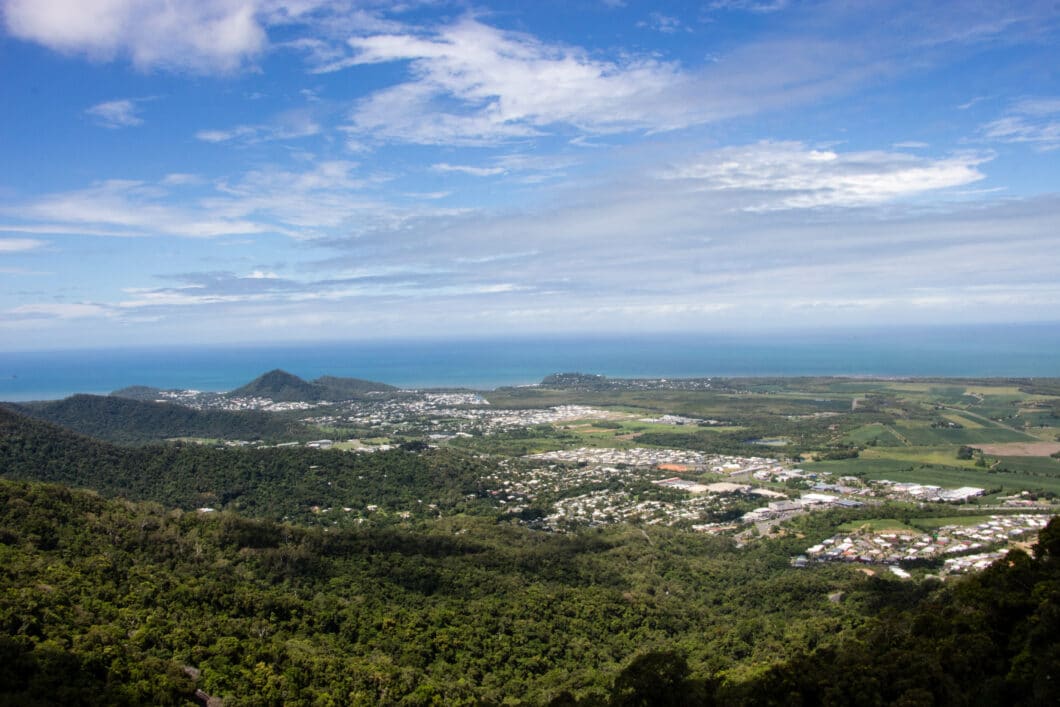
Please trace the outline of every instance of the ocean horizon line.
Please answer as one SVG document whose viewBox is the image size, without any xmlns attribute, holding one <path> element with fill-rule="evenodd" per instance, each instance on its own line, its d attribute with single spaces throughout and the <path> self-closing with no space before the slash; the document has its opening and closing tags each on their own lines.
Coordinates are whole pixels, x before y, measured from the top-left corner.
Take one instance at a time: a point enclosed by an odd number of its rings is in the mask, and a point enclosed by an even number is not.
<svg viewBox="0 0 1060 707">
<path fill-rule="evenodd" d="M 139 347 L 0 353 L 0 401 L 51 400 L 77 393 L 105 394 L 130 385 L 222 392 L 237 388 L 269 370 L 282 369 L 307 380 L 326 375 L 374 380 L 405 388 L 464 388 L 487 390 L 506 385 L 532 385 L 551 373 L 578 372 L 623 378 L 784 377 L 819 376 L 879 378 L 1043 378 L 1060 376 L 1060 325 L 992 325 L 986 328 L 849 330 L 791 336 L 764 334 L 753 336 L 699 334 L 670 338 L 661 335 L 452 339 L 227 346 Z"/>
</svg>

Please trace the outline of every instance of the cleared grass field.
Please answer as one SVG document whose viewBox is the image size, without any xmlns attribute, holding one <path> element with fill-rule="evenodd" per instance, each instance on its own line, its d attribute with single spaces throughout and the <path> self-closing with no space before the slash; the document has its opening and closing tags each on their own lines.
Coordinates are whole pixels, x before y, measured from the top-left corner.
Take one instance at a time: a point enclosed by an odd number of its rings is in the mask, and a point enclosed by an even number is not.
<svg viewBox="0 0 1060 707">
<path fill-rule="evenodd" d="M 1003 456 L 998 458 L 997 468 L 1048 476 L 1060 477 L 1060 459 L 1049 457 Z"/>
<path fill-rule="evenodd" d="M 987 454 L 987 460 L 994 468 L 978 467 L 975 459 L 961 460 L 956 458 L 957 446 L 952 444 L 935 444 L 915 447 L 895 447 L 876 446 L 863 449 L 857 459 L 804 463 L 802 467 L 811 471 L 828 471 L 835 475 L 852 475 L 871 480 L 887 479 L 893 481 L 931 484 L 951 488 L 962 486 L 972 486 L 989 489 L 1001 487 L 1007 492 L 1018 491 L 1045 491 L 1060 494 L 1060 460 L 1048 457 L 1005 456 L 997 457 Z M 1007 431 L 984 429 L 976 432 Z"/>
<path fill-rule="evenodd" d="M 858 428 L 846 434 L 843 439 L 845 443 L 863 446 L 873 443 L 884 446 L 904 446 L 904 442 L 898 438 L 888 426 L 881 423 L 872 423 Z"/>
<path fill-rule="evenodd" d="M 929 531 L 945 526 L 960 526 L 977 525 L 991 520 L 994 514 L 985 515 L 983 514 L 970 514 L 966 515 L 913 519 L 909 522 L 914 526 Z M 1020 512 L 1028 512 L 1024 510 Z"/>
<path fill-rule="evenodd" d="M 1013 442 L 1034 440 L 1034 437 L 1025 433 L 998 426 L 971 429 L 933 428 L 927 421 L 897 421 L 894 430 L 913 446 L 937 446 L 946 444 L 959 445 L 971 445 L 1004 442 Z"/>
<path fill-rule="evenodd" d="M 624 449 L 639 446 L 637 439 L 643 433 L 664 433 L 682 435 L 692 435 L 705 432 L 717 433 L 737 431 L 745 429 L 737 426 L 714 426 L 700 427 L 696 425 L 673 425 L 650 423 L 635 421 L 608 421 L 616 423 L 617 427 L 598 427 L 599 421 L 585 420 L 572 422 L 561 426 L 564 431 L 584 441 L 585 446 L 611 446 Z"/>
<path fill-rule="evenodd" d="M 961 425 L 968 429 L 980 429 L 984 427 L 983 422 L 974 418 L 956 413 L 950 412 L 942 415 L 943 418 Z"/>
<path fill-rule="evenodd" d="M 828 472 L 836 476 L 850 475 L 863 476 L 874 474 L 880 475 L 869 478 L 890 478 L 887 474 L 914 470 L 915 465 L 907 461 L 892 459 L 883 459 L 857 458 L 832 461 L 806 462 L 800 465 L 805 471 Z"/>
<path fill-rule="evenodd" d="M 861 459 L 892 459 L 904 462 L 911 465 L 930 465 L 947 466 L 975 469 L 975 459 L 961 460 L 956 458 L 957 447 L 947 445 L 945 446 L 917 447 L 902 447 L 874 448 L 866 449 L 861 452 Z"/>
<path fill-rule="evenodd" d="M 836 531 L 841 532 L 869 531 L 874 532 L 897 531 L 920 533 L 918 528 L 908 525 L 897 519 L 865 519 L 863 520 L 850 521 L 837 526 Z"/>
<path fill-rule="evenodd" d="M 972 468 L 961 468 L 930 465 L 916 465 L 893 459 L 877 459 L 873 460 L 853 459 L 840 462 L 822 462 L 802 465 L 809 470 L 826 470 L 836 474 L 857 476 L 870 480 L 886 479 L 891 481 L 927 484 L 950 488 L 969 486 L 990 489 L 1000 487 L 1006 492 L 1023 491 L 1042 491 L 1060 494 L 1060 470 L 1034 472 L 1026 469 L 1008 468 L 1004 471 Z"/>
</svg>

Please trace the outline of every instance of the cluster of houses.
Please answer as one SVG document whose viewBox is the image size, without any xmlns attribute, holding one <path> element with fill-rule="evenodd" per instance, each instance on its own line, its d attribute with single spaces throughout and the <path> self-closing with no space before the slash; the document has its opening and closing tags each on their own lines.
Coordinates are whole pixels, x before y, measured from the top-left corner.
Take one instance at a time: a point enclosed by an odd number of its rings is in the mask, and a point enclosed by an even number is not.
<svg viewBox="0 0 1060 707">
<path fill-rule="evenodd" d="M 342 410 L 336 413 L 303 418 L 304 423 L 323 426 L 352 426 L 389 431 L 400 431 L 427 434 L 437 438 L 473 434 L 488 434 L 517 428 L 560 424 L 589 419 L 600 420 L 627 419 L 629 415 L 581 405 L 562 405 L 545 408 L 513 409 L 491 407 L 489 402 L 480 395 L 472 393 L 435 393 L 402 391 L 402 396 L 383 400 L 353 401 L 342 404 Z"/>
<path fill-rule="evenodd" d="M 658 417 L 641 418 L 637 421 L 647 423 L 680 426 L 691 425 L 710 426 L 721 425 L 720 421 L 712 419 L 689 418 L 689 417 L 671 414 L 666 414 Z"/>
<path fill-rule="evenodd" d="M 400 391 L 398 395 L 343 402 L 338 410 L 329 414 L 303 418 L 304 423 L 328 427 L 350 425 L 370 428 L 399 425 L 424 418 L 448 417 L 456 411 L 464 411 L 470 408 L 486 408 L 490 403 L 478 393 L 440 393 L 409 391 Z"/>
<path fill-rule="evenodd" d="M 199 410 L 254 411 L 276 412 L 303 411 L 317 407 L 331 405 L 331 402 L 278 402 L 266 397 L 254 396 L 241 396 L 231 397 L 222 393 L 193 390 L 162 390 L 157 393 L 156 402 L 173 403 Z"/>
<path fill-rule="evenodd" d="M 559 450 L 527 456 L 530 460 L 581 464 L 614 465 L 622 465 L 634 467 L 649 467 L 666 465 L 673 471 L 688 471 L 706 468 L 710 460 L 706 455 L 692 451 L 668 449 L 642 448 L 623 449 L 607 448 L 580 448 L 571 450 Z"/>
<path fill-rule="evenodd" d="M 724 511 L 734 505 L 737 497 L 732 494 L 715 494 L 711 493 L 693 494 L 678 500 L 637 499 L 625 491 L 603 490 L 559 500 L 554 504 L 552 513 L 542 519 L 540 525 L 543 529 L 562 531 L 577 525 L 597 525 L 622 522 L 639 522 L 648 525 L 675 525 L 682 522 L 700 521 L 706 513 Z"/>
<path fill-rule="evenodd" d="M 991 515 L 989 520 L 973 525 L 951 525 L 939 527 L 932 535 L 909 530 L 859 531 L 837 535 L 805 550 L 805 560 L 823 562 L 841 561 L 874 564 L 892 564 L 922 560 L 935 560 L 949 556 L 966 555 L 977 551 L 1007 545 L 1012 542 L 1031 540 L 1048 521 L 1048 516 L 1043 514 Z M 973 560 L 970 556 L 961 558 L 959 562 L 947 563 L 945 568 L 965 571 L 974 567 L 982 558 Z"/>
<path fill-rule="evenodd" d="M 944 574 L 960 574 L 984 570 L 991 564 L 1005 555 L 1008 549 L 1000 551 L 988 552 L 949 558 L 944 561 Z"/>
<path fill-rule="evenodd" d="M 635 467 L 656 467 L 664 471 L 682 472 L 687 471 L 708 471 L 719 474 L 736 475 L 755 473 L 760 470 L 771 468 L 779 464 L 777 459 L 761 457 L 742 457 L 727 455 L 709 455 L 687 450 L 648 448 L 617 449 L 613 448 L 580 448 L 569 450 L 559 450 L 528 456 L 532 460 L 573 463 L 612 465 L 623 465 Z"/>
<path fill-rule="evenodd" d="M 663 487 L 675 489 L 695 494 L 710 493 L 718 494 L 739 493 L 748 493 L 753 489 L 749 485 L 726 482 L 719 482 L 706 484 L 688 480 L 678 477 L 654 480 L 652 483 Z"/>
<path fill-rule="evenodd" d="M 574 524 L 596 524 L 628 521 L 673 524 L 685 521 L 703 521 L 705 516 L 727 510 L 754 497 L 786 498 L 786 494 L 745 484 L 722 481 L 710 483 L 687 479 L 679 475 L 658 478 L 661 473 L 679 474 L 683 472 L 753 467 L 762 463 L 763 459 L 726 456 L 710 456 L 686 450 L 637 448 L 625 450 L 607 448 L 583 448 L 531 455 L 510 463 L 502 462 L 497 472 L 483 480 L 490 486 L 489 493 L 498 503 L 514 513 L 526 509 L 532 501 L 542 497 L 560 497 L 552 506 L 550 515 L 535 524 L 546 529 L 562 530 Z M 686 492 L 687 498 L 650 498 L 641 493 L 633 494 L 628 490 L 631 484 L 647 481 L 661 488 Z M 610 489 L 577 494 L 578 488 L 606 483 Z M 541 467 L 540 462 L 553 462 Z"/>
</svg>

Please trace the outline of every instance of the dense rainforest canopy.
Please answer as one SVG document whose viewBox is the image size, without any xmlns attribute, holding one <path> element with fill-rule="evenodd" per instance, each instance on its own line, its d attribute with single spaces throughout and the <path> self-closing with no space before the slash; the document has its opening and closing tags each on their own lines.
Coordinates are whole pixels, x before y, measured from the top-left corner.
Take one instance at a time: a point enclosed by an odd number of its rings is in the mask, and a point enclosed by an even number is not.
<svg viewBox="0 0 1060 707">
<path fill-rule="evenodd" d="M 115 446 L 9 410 L 0 411 L 0 594 L 0 704 L 196 704 L 213 697 L 227 705 L 466 704 L 596 705 L 743 704 L 1055 704 L 1060 698 L 1060 520 L 1050 523 L 1031 552 L 1013 551 L 985 572 L 965 579 L 905 581 L 843 565 L 791 566 L 791 558 L 847 520 L 896 512 L 886 507 L 816 513 L 793 520 L 781 534 L 746 543 L 655 525 L 618 524 L 562 534 L 530 530 L 492 503 L 481 479 L 497 470 L 498 459 L 470 450 L 411 444 L 368 455 L 300 448 L 229 449 L 187 444 Z M 379 510 L 343 526 L 331 520 L 342 502 Z"/>
</svg>

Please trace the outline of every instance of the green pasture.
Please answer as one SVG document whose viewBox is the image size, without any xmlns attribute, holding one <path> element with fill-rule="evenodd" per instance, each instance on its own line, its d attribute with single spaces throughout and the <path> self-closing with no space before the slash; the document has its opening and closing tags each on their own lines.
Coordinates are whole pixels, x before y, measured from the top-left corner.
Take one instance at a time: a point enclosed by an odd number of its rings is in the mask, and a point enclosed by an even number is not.
<svg viewBox="0 0 1060 707">
<path fill-rule="evenodd" d="M 996 468 L 1036 475 L 1053 476 L 1060 477 L 1060 459 L 1049 457 L 1003 456 L 997 458 Z"/>
<path fill-rule="evenodd" d="M 564 433 L 583 439 L 587 446 L 614 446 L 618 448 L 625 448 L 637 446 L 637 436 L 646 433 L 664 433 L 680 435 L 693 435 L 704 432 L 712 432 L 717 433 L 737 431 L 745 428 L 737 426 L 724 426 L 674 425 L 642 422 L 637 420 L 612 420 L 602 421 L 606 426 L 599 426 L 600 420 L 587 419 L 569 422 L 560 426 Z M 617 423 L 617 427 L 609 426 Z"/>
<path fill-rule="evenodd" d="M 846 475 L 863 476 L 874 474 L 879 474 L 869 478 L 890 478 L 888 474 L 904 471 L 911 471 L 915 465 L 907 461 L 880 458 L 876 459 L 866 458 L 849 459 L 811 462 L 802 463 L 798 466 L 807 471 L 828 472 L 838 477 Z"/>
<path fill-rule="evenodd" d="M 899 420 L 894 423 L 894 430 L 912 446 L 936 446 L 945 444 L 974 446 L 980 444 L 1027 441 L 1034 441 L 1034 437 L 1025 433 L 1000 426 L 984 426 L 973 429 L 968 428 L 956 429 L 941 427 L 932 427 L 930 422 L 918 420 Z M 982 420 L 976 419 L 977 423 L 982 424 Z"/>
<path fill-rule="evenodd" d="M 1005 386 L 1001 385 L 997 386 L 983 385 L 970 385 L 965 387 L 966 393 L 987 396 L 1005 396 L 1013 398 L 1022 398 L 1033 397 L 1028 394 L 1021 391 L 1015 386 Z"/>
<path fill-rule="evenodd" d="M 995 514 L 971 514 L 955 516 L 917 518 L 910 521 L 911 524 L 926 531 L 931 531 L 946 526 L 960 526 L 977 525 L 991 520 Z"/>
<path fill-rule="evenodd" d="M 983 429 L 986 425 L 981 420 L 965 415 L 963 415 L 953 412 L 942 413 L 942 418 L 956 423 L 962 425 L 967 429 Z M 996 425 L 990 425 L 990 427 L 996 427 Z"/>
<path fill-rule="evenodd" d="M 857 428 L 846 434 L 843 438 L 843 443 L 864 446 L 872 443 L 883 446 L 901 446 L 905 443 L 897 437 L 892 429 L 882 423 L 871 423 Z"/>
<path fill-rule="evenodd" d="M 956 458 L 957 446 L 945 446 L 919 447 L 892 447 L 882 448 L 878 447 L 863 450 L 859 456 L 863 459 L 891 459 L 900 461 L 907 464 L 949 466 L 965 468 L 975 468 L 976 459 L 962 460 Z"/>
<path fill-rule="evenodd" d="M 837 526 L 836 532 L 853 532 L 865 530 L 872 532 L 900 531 L 909 532 L 922 532 L 917 528 L 913 527 L 897 519 L 889 518 L 883 519 L 866 519 L 850 521 Z"/>
<path fill-rule="evenodd" d="M 1060 427 L 1060 417 L 1051 410 L 1044 410 L 1036 408 L 1020 409 L 1019 416 L 1025 426 L 1033 427 L 1056 428 Z"/>
<path fill-rule="evenodd" d="M 830 462 L 818 462 L 802 465 L 806 470 L 829 471 L 837 475 L 850 475 L 872 480 L 885 479 L 898 482 L 908 482 L 935 485 L 947 488 L 971 486 L 989 489 L 1001 486 L 1006 492 L 1023 491 L 1044 491 L 1060 495 L 1060 468 L 1032 469 L 1017 467 L 1015 463 L 1003 470 L 919 464 L 895 459 L 859 459 Z M 1033 458 L 1005 458 L 1012 460 Z"/>
<path fill-rule="evenodd" d="M 1007 418 L 1013 415 L 1017 410 L 1020 404 L 1028 400 L 1028 396 L 1022 395 L 985 395 L 981 401 L 978 401 L 968 409 L 991 419 Z"/>
</svg>

